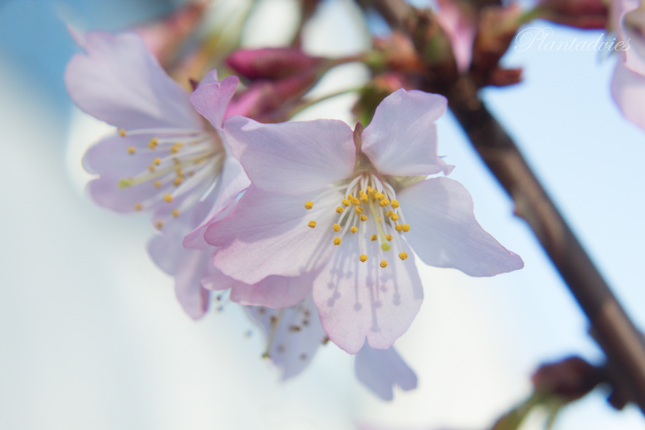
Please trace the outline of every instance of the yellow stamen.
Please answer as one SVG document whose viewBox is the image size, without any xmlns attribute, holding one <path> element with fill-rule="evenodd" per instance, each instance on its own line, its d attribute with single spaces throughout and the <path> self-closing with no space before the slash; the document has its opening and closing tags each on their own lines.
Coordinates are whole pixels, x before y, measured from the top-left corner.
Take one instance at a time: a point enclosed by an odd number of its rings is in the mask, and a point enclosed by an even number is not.
<svg viewBox="0 0 645 430">
<path fill-rule="evenodd" d="M 396 200 L 392 200 L 391 205 L 394 209 L 398 208 L 399 206 L 399 202 Z"/>
<path fill-rule="evenodd" d="M 162 229 L 164 225 L 165 224 L 161 221 L 157 221 L 156 223 L 156 227 L 159 229 Z"/>
<path fill-rule="evenodd" d="M 148 145 L 151 150 L 153 150 L 157 147 L 158 143 L 158 139 L 156 136 L 149 141 Z"/>
<path fill-rule="evenodd" d="M 350 200 L 354 198 L 354 196 L 350 193 L 349 193 L 347 198 Z"/>
<path fill-rule="evenodd" d="M 410 230 L 410 226 L 408 224 L 404 224 L 402 227 L 403 231 L 405 232 L 409 232 Z"/>
<path fill-rule="evenodd" d="M 397 224 L 396 226 L 395 224 L 395 228 L 397 232 L 401 232 L 403 228 L 401 224 Z"/>
<path fill-rule="evenodd" d="M 309 220 L 308 227 L 312 228 L 312 229 L 316 227 L 317 223 L 316 221 L 311 220 L 310 222 Z"/>
<path fill-rule="evenodd" d="M 155 167 L 152 165 L 151 164 L 148 168 L 148 169 L 150 172 L 154 172 L 155 171 Z"/>
<path fill-rule="evenodd" d="M 380 267 L 382 268 L 386 268 L 388 264 L 387 261 L 383 260 L 380 263 Z"/>
<path fill-rule="evenodd" d="M 127 135 L 126 131 L 122 128 L 119 130 L 119 134 L 121 137 L 125 137 Z"/>
<path fill-rule="evenodd" d="M 341 241 L 341 239 L 337 237 L 333 239 L 333 244 L 336 245 L 340 245 Z"/>
<path fill-rule="evenodd" d="M 155 182 L 154 180 L 154 185 L 156 188 L 160 188 L 162 186 L 162 182 L 160 180 L 156 180 Z"/>
<path fill-rule="evenodd" d="M 379 223 L 382 222 L 382 219 L 379 215 L 378 217 L 378 221 Z"/>
<path fill-rule="evenodd" d="M 171 195 L 170 194 L 166 194 L 164 197 L 164 200 L 168 203 L 172 202 L 173 199 Z"/>
<path fill-rule="evenodd" d="M 397 214 L 392 214 L 391 217 L 392 221 L 398 221 L 399 217 Z"/>
<path fill-rule="evenodd" d="M 353 234 L 357 232 L 358 230 L 359 229 L 355 226 L 352 226 L 350 229 L 351 233 L 353 233 Z"/>
<path fill-rule="evenodd" d="M 140 203 L 136 203 L 134 207 L 135 210 L 138 211 L 142 210 L 143 208 L 142 204 Z"/>
<path fill-rule="evenodd" d="M 333 228 L 334 231 L 339 232 L 341 230 L 341 226 L 338 224 L 334 224 L 332 228 Z"/>
<path fill-rule="evenodd" d="M 153 162 L 156 166 L 157 165 L 161 164 L 161 159 L 159 158 L 155 158 Z"/>
<path fill-rule="evenodd" d="M 351 203 L 357 206 L 360 205 L 360 201 L 359 199 L 354 197 L 354 198 L 351 199 Z"/>
<path fill-rule="evenodd" d="M 360 217 L 360 221 L 364 221 L 363 222 L 367 220 L 367 216 L 365 215 L 361 215 Z"/>
<path fill-rule="evenodd" d="M 130 146 L 128 149 L 128 153 L 130 154 L 134 154 L 136 151 L 135 147 L 134 146 Z"/>
<path fill-rule="evenodd" d="M 346 207 L 350 206 L 351 202 L 347 199 L 343 199 L 342 202 L 342 204 Z"/>
<path fill-rule="evenodd" d="M 385 216 L 389 218 L 393 213 L 390 211 L 389 211 L 385 213 Z"/>
<path fill-rule="evenodd" d="M 344 211 L 344 208 L 340 206 L 336 208 L 336 212 L 340 214 L 341 213 Z"/>
<path fill-rule="evenodd" d="M 385 195 L 381 193 L 376 193 L 376 195 L 374 196 L 376 200 L 380 200 L 379 201 L 385 198 Z"/>
<path fill-rule="evenodd" d="M 363 203 L 367 203 L 369 200 L 369 198 L 367 194 L 363 194 L 360 199 Z"/>
<path fill-rule="evenodd" d="M 387 241 L 391 241 L 393 238 L 390 234 L 386 234 L 386 239 Z"/>
<path fill-rule="evenodd" d="M 366 262 L 368 259 L 368 257 L 364 254 L 363 254 L 359 256 L 359 260 L 362 262 Z"/>
<path fill-rule="evenodd" d="M 357 207 L 356 210 L 356 214 L 361 215 L 363 213 L 363 209 L 361 207 Z"/>
<path fill-rule="evenodd" d="M 374 198 L 377 194 L 377 190 L 368 188 L 368 192 L 369 196 Z"/>
<path fill-rule="evenodd" d="M 359 190 L 359 196 L 361 196 L 365 193 L 364 192 L 363 190 Z"/>
<path fill-rule="evenodd" d="M 309 201 L 305 203 L 305 208 L 308 210 L 312 208 L 314 204 L 312 203 L 314 202 Z"/>
<path fill-rule="evenodd" d="M 173 182 L 174 185 L 177 186 L 178 186 L 183 182 L 184 178 L 180 176 L 176 178 L 175 179 Z"/>
<path fill-rule="evenodd" d="M 180 213 L 178 209 L 174 209 L 172 212 L 172 216 L 176 218 L 180 215 Z"/>
<path fill-rule="evenodd" d="M 404 252 L 402 252 L 399 254 L 399 258 L 402 260 L 404 260 L 408 258 L 408 254 Z"/>
<path fill-rule="evenodd" d="M 379 203 L 381 207 L 385 207 L 389 205 L 390 203 L 388 199 L 384 198 L 379 202 L 381 203 Z"/>
<path fill-rule="evenodd" d="M 375 241 L 377 240 L 377 236 L 376 234 L 372 234 L 370 237 L 371 241 Z"/>
</svg>

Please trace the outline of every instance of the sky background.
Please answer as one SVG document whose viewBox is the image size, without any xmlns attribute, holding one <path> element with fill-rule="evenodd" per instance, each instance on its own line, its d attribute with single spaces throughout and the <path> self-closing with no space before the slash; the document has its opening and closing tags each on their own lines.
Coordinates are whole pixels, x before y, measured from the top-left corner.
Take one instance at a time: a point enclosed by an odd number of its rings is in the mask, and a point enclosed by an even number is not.
<svg viewBox="0 0 645 430">
<path fill-rule="evenodd" d="M 79 161 L 84 149 L 106 131 L 106 126 L 78 112 L 67 97 L 62 78 L 66 63 L 76 50 L 61 17 L 85 29 L 115 30 L 160 16 L 182 2 L 118 0 L 0 1 L 0 129 L 2 136 L 0 262 L 0 429 L 256 429 L 285 430 L 354 429 L 359 422 L 395 430 L 482 429 L 530 393 L 530 375 L 540 363 L 578 354 L 598 364 L 603 357 L 587 333 L 587 322 L 523 221 L 512 216 L 512 203 L 484 167 L 449 114 L 438 121 L 440 154 L 457 167 L 450 176 L 464 184 L 473 196 L 478 222 L 506 247 L 524 257 L 525 270 L 486 279 L 471 278 L 454 270 L 419 267 L 425 287 L 425 302 L 410 330 L 395 345 L 419 377 L 419 388 L 411 392 L 396 391 L 394 403 L 381 402 L 353 378 L 353 359 L 331 344 L 320 349 L 310 368 L 294 380 L 279 382 L 279 373 L 260 357 L 264 345 L 261 334 L 234 304 L 195 323 L 186 316 L 174 299 L 173 282 L 150 262 L 144 248 L 151 231 L 146 217 L 121 217 L 97 207 L 82 193 L 84 177 Z M 645 291 L 642 280 L 645 235 L 642 185 L 645 181 L 645 134 L 622 118 L 608 92 L 615 61 L 593 52 L 550 52 L 534 48 L 519 52 L 512 50 L 502 59 L 505 65 L 524 68 L 524 82 L 504 89 L 486 89 L 481 93 L 493 113 L 510 133 L 639 328 L 645 326 Z M 360 52 L 369 42 L 366 29 L 357 22 L 357 10 L 350 1 L 326 0 L 305 32 L 304 48 L 314 54 L 342 55 Z M 644 429 L 643 417 L 634 406 L 618 413 L 605 405 L 605 393 L 600 390 L 563 411 L 555 429 Z M 288 38 L 288 24 L 293 17 L 293 1 L 265 0 L 243 34 L 246 46 L 278 45 Z M 369 77 L 361 65 L 350 64 L 331 71 L 314 91 L 314 95 L 358 85 Z M 353 96 L 342 96 L 302 113 L 297 119 L 330 117 L 353 121 L 348 111 Z M 601 32 L 581 32 L 538 21 L 532 25 L 553 28 L 553 41 L 596 40 Z M 523 428 L 539 429 L 539 415 Z M 369 27 L 378 33 L 383 27 L 373 20 Z"/>
</svg>

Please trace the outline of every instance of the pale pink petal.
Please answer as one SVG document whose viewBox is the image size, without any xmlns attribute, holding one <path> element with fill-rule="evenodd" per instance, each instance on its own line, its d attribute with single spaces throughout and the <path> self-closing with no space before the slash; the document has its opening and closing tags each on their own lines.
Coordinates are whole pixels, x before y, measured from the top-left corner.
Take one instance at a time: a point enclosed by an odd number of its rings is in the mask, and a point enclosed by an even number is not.
<svg viewBox="0 0 645 430">
<path fill-rule="evenodd" d="M 88 173 L 100 175 L 110 175 L 122 178 L 133 176 L 147 169 L 158 155 L 148 149 L 148 143 L 155 135 L 138 135 L 122 137 L 116 134 L 98 142 L 88 149 L 83 158 L 83 167 Z M 135 149 L 136 153 L 131 155 L 128 151 L 131 147 Z"/>
<path fill-rule="evenodd" d="M 95 202 L 99 205 L 113 210 L 120 213 L 126 213 L 135 211 L 136 205 L 147 200 L 151 196 L 159 191 L 154 187 L 152 182 L 143 183 L 136 186 L 121 188 L 119 186 L 119 182 L 123 177 L 118 177 L 103 175 L 102 176 L 88 183 L 86 188 L 89 192 Z M 152 208 L 153 210 L 161 204 L 158 202 Z"/>
<path fill-rule="evenodd" d="M 336 120 L 319 120 L 304 122 L 290 122 L 278 124 L 262 124 L 244 117 L 236 116 L 226 119 L 224 126 L 227 142 L 236 158 L 240 161 L 251 181 L 257 188 L 267 191 L 295 195 L 317 190 L 329 184 L 348 178 L 353 172 L 356 152 L 352 130 L 344 122 Z"/>
<path fill-rule="evenodd" d="M 244 305 L 258 305 L 273 308 L 284 308 L 293 306 L 308 296 L 311 292 L 314 280 L 318 273 L 317 271 L 294 277 L 274 276 L 269 276 L 254 285 L 239 283 L 232 287 L 230 297 L 231 301 Z"/>
<path fill-rule="evenodd" d="M 266 337 L 270 342 L 266 352 L 273 363 L 283 370 L 282 379 L 287 379 L 301 373 L 310 363 L 318 348 L 324 341 L 326 336 L 320 324 L 320 320 L 315 307 L 310 296 L 294 307 L 283 309 L 272 309 L 264 307 L 246 307 L 248 313 L 262 328 Z"/>
<path fill-rule="evenodd" d="M 634 72 L 645 75 L 645 41 L 643 37 L 643 32 L 645 29 L 645 11 L 641 10 L 638 0 L 613 0 L 610 5 L 610 25 L 612 30 L 616 31 L 618 38 L 618 42 L 622 41 L 625 45 L 618 51 L 626 67 Z"/>
<path fill-rule="evenodd" d="M 371 347 L 379 349 L 387 349 L 407 330 L 418 312 L 423 298 L 423 291 L 412 253 L 405 244 L 403 250 L 385 252 L 383 256 L 389 264 L 386 268 L 379 267 L 378 242 L 368 243 L 366 253 L 370 258 L 364 263 L 359 261 L 358 235 L 349 234 L 344 237 L 342 242 L 314 282 L 313 297 L 321 317 L 323 327 L 329 338 L 342 349 L 351 354 L 357 353 L 362 347 L 366 338 Z M 408 252 L 408 257 L 404 262 L 397 256 L 400 251 Z"/>
<path fill-rule="evenodd" d="M 65 75 L 65 80 L 69 94 L 76 104 L 85 112 L 112 125 L 128 130 L 146 128 L 170 127 L 202 129 L 202 121 L 190 103 L 188 94 L 162 70 L 157 61 L 148 50 L 140 36 L 130 33 L 114 35 L 102 32 L 91 32 L 84 35 L 84 53 L 78 53 L 69 61 Z"/>
<path fill-rule="evenodd" d="M 616 67 L 612 81 L 611 88 L 613 98 L 623 114 L 627 119 L 643 129 L 645 129 L 645 76 L 636 73 L 628 69 L 623 63 L 619 62 Z"/>
<path fill-rule="evenodd" d="M 408 242 L 422 261 L 430 266 L 455 268 L 471 276 L 489 276 L 521 269 L 524 264 L 519 256 L 507 250 L 480 226 L 474 216 L 472 198 L 466 189 L 458 182 L 445 178 L 433 178 L 415 184 L 403 190 L 397 197 L 410 230 L 405 236 Z"/>
<path fill-rule="evenodd" d="M 326 262 L 332 252 L 333 224 L 337 217 L 335 207 L 342 198 L 341 192 L 332 191 L 318 199 L 314 198 L 323 191 L 304 195 L 292 196 L 264 192 L 251 185 L 230 213 L 225 218 L 210 225 L 204 237 L 209 244 L 221 247 L 214 259 L 214 265 L 227 275 L 249 284 L 254 284 L 270 275 L 297 276 L 315 270 Z M 312 199 L 315 203 L 313 209 L 307 211 L 303 205 Z M 307 226 L 310 220 L 317 220 L 317 225 L 313 230 Z"/>
<path fill-rule="evenodd" d="M 413 370 L 409 367 L 396 351 L 393 346 L 385 350 L 371 348 L 368 344 L 365 344 L 355 356 L 354 368 L 357 379 L 365 385 L 375 394 L 384 400 L 393 400 L 393 389 L 395 385 L 406 391 L 417 388 L 417 377 Z"/>
<path fill-rule="evenodd" d="M 238 86 L 239 80 L 236 76 L 228 76 L 221 82 L 217 80 L 217 72 L 214 70 L 207 74 L 205 80 L 201 82 L 199 86 L 190 96 L 190 101 L 195 109 L 206 118 L 216 128 L 221 128 L 229 102 L 234 94 Z"/>
<path fill-rule="evenodd" d="M 212 261 L 213 250 L 191 250 L 185 249 L 182 257 L 178 265 L 175 275 L 175 292 L 178 300 L 187 314 L 192 318 L 196 320 L 202 317 L 208 311 L 210 294 L 202 285 L 201 281 L 208 273 L 208 268 Z"/>
<path fill-rule="evenodd" d="M 227 156 L 223 166 L 217 183 L 208 200 L 208 212 L 201 217 L 196 228 L 185 237 L 183 243 L 185 247 L 190 248 L 203 249 L 208 246 L 204 239 L 204 234 L 209 224 L 216 220 L 218 215 L 243 191 L 250 185 L 250 183 L 240 163 L 233 156 Z"/>
<path fill-rule="evenodd" d="M 437 130 L 434 122 L 446 112 L 447 100 L 442 96 L 414 90 L 410 91 L 399 89 L 384 99 L 377 108 L 371 122 L 362 133 L 362 150 L 381 174 L 408 176 L 437 174 L 445 169 L 443 162 L 437 156 Z"/>
<path fill-rule="evenodd" d="M 190 225 L 183 219 L 179 219 L 165 225 L 162 231 L 154 236 L 149 240 L 147 245 L 148 253 L 153 262 L 163 271 L 168 274 L 174 276 L 177 271 L 177 268 L 184 255 L 187 250 L 182 245 L 183 238 L 190 229 Z"/>
</svg>

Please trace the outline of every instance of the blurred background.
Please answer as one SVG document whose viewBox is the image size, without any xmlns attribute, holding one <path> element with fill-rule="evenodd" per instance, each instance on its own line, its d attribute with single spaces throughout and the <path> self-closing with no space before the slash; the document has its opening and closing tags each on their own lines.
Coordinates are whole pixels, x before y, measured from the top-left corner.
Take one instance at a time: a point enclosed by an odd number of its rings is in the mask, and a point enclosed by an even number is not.
<svg viewBox="0 0 645 430">
<path fill-rule="evenodd" d="M 236 304 L 225 304 L 197 323 L 186 316 L 175 299 L 172 279 L 156 268 L 148 258 L 144 246 L 152 231 L 146 216 L 123 217 L 95 206 L 82 190 L 88 177 L 79 165 L 83 151 L 111 128 L 79 112 L 69 100 L 62 80 L 66 63 L 78 49 L 65 28 L 68 23 L 84 30 L 101 29 L 115 31 L 159 19 L 185 2 L 154 0 L 0 0 L 0 137 L 3 163 L 0 172 L 0 429 L 185 429 L 350 430 L 362 425 L 391 430 L 485 429 L 501 414 L 531 395 L 530 375 L 540 363 L 576 354 L 598 364 L 603 356 L 589 336 L 585 318 L 524 222 L 512 216 L 512 204 L 471 148 L 450 114 L 439 120 L 439 153 L 456 168 L 451 177 L 463 183 L 472 194 L 479 223 L 505 246 L 523 257 L 526 267 L 521 271 L 486 279 L 471 278 L 454 270 L 419 267 L 425 286 L 425 303 L 411 328 L 395 346 L 419 377 L 419 388 L 408 392 L 396 391 L 393 403 L 378 400 L 353 377 L 353 359 L 331 343 L 320 349 L 311 366 L 295 379 L 282 382 L 278 370 L 261 357 L 264 338 Z M 643 187 L 645 183 L 645 134 L 622 118 L 610 97 L 609 85 L 615 62 L 594 52 L 514 51 L 512 47 L 503 64 L 524 68 L 524 83 L 503 89 L 485 89 L 483 98 L 514 138 L 637 325 L 645 327 L 645 290 L 642 280 L 645 235 Z M 388 31 L 376 15 L 363 22 L 358 7 L 351 0 L 323 0 L 303 32 L 303 49 L 310 54 L 339 56 L 358 53 L 370 45 L 370 35 Z M 554 429 L 645 429 L 641 411 L 631 405 L 619 413 L 606 405 L 606 393 L 599 389 L 563 411 Z M 243 47 L 280 46 L 290 39 L 298 12 L 297 0 L 259 0 L 242 31 Z M 349 64 L 332 69 L 312 92 L 318 95 L 358 86 L 370 77 L 363 65 Z M 336 118 L 355 123 L 349 110 L 357 96 L 344 94 L 301 113 L 296 119 Z M 210 3 L 206 22 L 215 26 L 229 10 L 250 5 L 249 0 L 221 0 Z M 582 32 L 539 21 L 533 24 L 553 28 L 555 40 L 596 40 L 601 32 Z M 536 413 L 522 429 L 539 429 L 543 418 Z M 432 5 L 419 0 L 417 6 Z"/>
</svg>

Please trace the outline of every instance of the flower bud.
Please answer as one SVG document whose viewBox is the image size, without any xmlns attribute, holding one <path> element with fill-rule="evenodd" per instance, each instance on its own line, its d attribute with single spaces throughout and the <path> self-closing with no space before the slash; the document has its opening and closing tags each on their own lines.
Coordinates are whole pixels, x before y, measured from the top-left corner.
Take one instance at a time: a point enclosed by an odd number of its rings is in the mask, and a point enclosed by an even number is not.
<svg viewBox="0 0 645 430">
<path fill-rule="evenodd" d="M 554 395 L 565 398 L 568 401 L 573 401 L 585 395 L 595 388 L 603 379 L 602 370 L 592 365 L 578 357 L 570 357 L 556 363 L 543 364 L 532 377 L 532 381 L 537 392 L 550 395 Z"/>
<path fill-rule="evenodd" d="M 320 57 L 312 57 L 305 54 L 298 49 L 286 48 L 264 48 L 260 49 L 241 49 L 234 52 L 227 58 L 226 63 L 230 67 L 238 74 L 250 79 L 270 79 L 272 80 L 285 78 L 304 71 L 315 69 L 324 63 L 325 59 Z"/>
<path fill-rule="evenodd" d="M 543 0 L 537 6 L 534 11 L 536 17 L 551 21 L 560 24 L 583 29 L 602 29 L 606 28 L 608 19 L 608 11 L 607 6 L 603 0 Z"/>
</svg>

